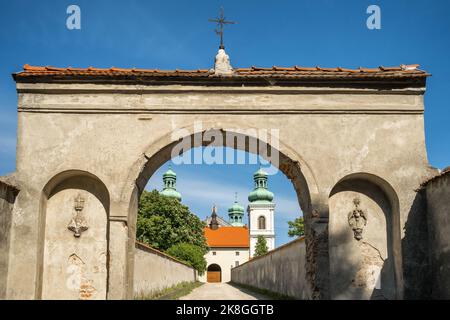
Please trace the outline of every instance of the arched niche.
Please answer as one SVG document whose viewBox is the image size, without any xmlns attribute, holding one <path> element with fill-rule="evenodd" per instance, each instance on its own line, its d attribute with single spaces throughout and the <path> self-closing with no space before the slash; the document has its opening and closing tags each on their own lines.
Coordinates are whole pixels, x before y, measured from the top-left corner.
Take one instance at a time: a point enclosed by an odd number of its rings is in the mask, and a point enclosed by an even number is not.
<svg viewBox="0 0 450 320">
<path fill-rule="evenodd" d="M 402 293 L 400 232 L 399 225 L 399 204 L 397 196 L 393 188 L 384 180 L 374 175 L 363 173 L 356 173 L 343 178 L 335 185 L 330 194 L 329 201 L 329 248 L 330 270 L 330 291 L 332 299 L 395 299 L 400 298 Z"/>
<path fill-rule="evenodd" d="M 57 175 L 48 182 L 43 191 L 41 206 L 40 224 L 41 262 L 38 272 L 39 281 L 37 291 L 40 299 L 67 299 L 100 300 L 106 299 L 108 287 L 108 240 L 109 226 L 108 221 L 110 200 L 107 188 L 96 176 L 84 171 L 73 170 L 64 172 Z"/>
</svg>

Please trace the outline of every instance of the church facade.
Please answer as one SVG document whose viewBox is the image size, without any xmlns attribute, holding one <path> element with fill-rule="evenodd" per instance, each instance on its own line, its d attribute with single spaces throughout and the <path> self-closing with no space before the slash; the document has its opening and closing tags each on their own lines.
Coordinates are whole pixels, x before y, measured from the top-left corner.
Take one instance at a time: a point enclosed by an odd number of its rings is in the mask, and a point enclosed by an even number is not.
<svg viewBox="0 0 450 320">
<path fill-rule="evenodd" d="M 239 204 L 236 197 L 234 204 L 228 209 L 228 221 L 217 214 L 217 207 L 213 205 L 212 214 L 205 219 L 205 224 L 204 233 L 209 249 L 205 256 L 207 264 L 207 270 L 204 274 L 199 276 L 199 280 L 203 282 L 229 282 L 231 279 L 231 269 L 245 263 L 255 255 L 255 250 L 259 236 L 266 240 L 268 251 L 275 249 L 275 233 L 274 222 L 275 204 L 273 201 L 274 195 L 268 188 L 268 175 L 262 168 L 253 174 L 254 184 L 254 188 L 248 196 L 249 204 L 247 208 L 248 218 L 248 225 L 244 223 L 244 207 Z M 162 195 L 175 198 L 181 201 L 181 195 L 176 189 L 176 174 L 170 167 L 163 175 L 164 188 L 161 192 Z"/>
<path fill-rule="evenodd" d="M 220 223 L 219 220 L 224 221 L 224 219 L 218 217 L 215 205 L 211 215 L 207 220 L 211 222 L 203 229 L 209 250 L 205 256 L 207 264 L 207 269 L 206 273 L 200 276 L 199 280 L 203 282 L 229 282 L 231 279 L 231 269 L 240 265 L 248 261 L 250 252 L 249 231 L 246 225 L 238 225 L 234 222 L 230 223 Z M 239 206 L 236 202 L 229 210 Z M 232 221 L 232 216 L 230 214 L 230 221 Z M 243 207 L 242 210 L 242 217 L 244 212 Z"/>
</svg>

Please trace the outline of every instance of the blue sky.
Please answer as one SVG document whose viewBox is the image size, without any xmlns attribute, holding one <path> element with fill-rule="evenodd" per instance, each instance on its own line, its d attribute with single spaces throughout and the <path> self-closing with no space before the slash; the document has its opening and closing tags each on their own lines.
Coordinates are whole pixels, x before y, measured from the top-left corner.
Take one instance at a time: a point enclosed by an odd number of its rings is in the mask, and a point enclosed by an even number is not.
<svg viewBox="0 0 450 320">
<path fill-rule="evenodd" d="M 46 0 L 34 1 L 1 1 L 0 8 L 0 176 L 15 171 L 16 111 L 17 102 L 14 84 L 10 74 L 20 70 L 25 63 L 36 65 L 157 68 L 166 69 L 211 68 L 218 45 L 218 39 L 213 31 L 215 26 L 206 20 L 216 16 L 220 6 L 224 5 L 226 17 L 240 23 L 226 28 L 225 45 L 234 67 L 281 65 L 368 67 L 420 63 L 422 68 L 433 74 L 427 84 L 425 123 L 427 147 L 430 164 L 439 168 L 450 165 L 450 108 L 447 97 L 450 87 L 450 18 L 450 0 L 370 0 L 317 0 L 313 1 L 287 0 L 278 1 L 254 0 L 236 1 L 232 0 L 158 1 L 144 0 L 118 1 L 96 0 Z M 222 168 L 180 168 L 179 175 L 194 176 L 208 185 L 223 186 L 223 197 L 236 186 L 251 187 L 251 175 L 255 168 L 234 166 Z M 382 13 L 382 30 L 369 30 L 366 26 L 366 8 L 373 3 L 379 5 Z M 66 27 L 66 9 L 71 3 L 81 7 L 82 29 L 69 31 Z M 281 178 L 273 178 L 272 186 L 276 194 L 294 200 L 293 187 Z M 215 199 L 191 200 L 190 205 L 201 215 L 208 212 Z M 281 235 L 285 226 L 279 226 Z M 231 193 L 229 203 L 234 199 Z"/>
<path fill-rule="evenodd" d="M 276 169 L 267 167 L 267 163 L 264 159 L 261 164 L 249 164 L 245 165 L 237 164 L 209 165 L 179 164 L 181 161 L 168 162 L 157 170 L 147 185 L 148 190 L 156 189 L 161 190 L 163 185 L 162 178 L 163 173 L 171 166 L 177 174 L 177 190 L 182 194 L 182 202 L 186 205 L 196 214 L 203 219 L 210 215 L 213 205 L 217 206 L 218 214 L 228 220 L 227 210 L 235 202 L 235 193 L 237 193 L 238 202 L 246 208 L 248 203 L 247 196 L 254 189 L 253 174 L 260 166 L 270 173 L 278 172 L 268 178 L 269 189 L 274 193 L 275 210 L 276 242 L 277 246 L 293 240 L 287 236 L 288 226 L 287 221 L 293 220 L 301 215 L 301 212 L 295 191 L 291 183 L 283 173 Z M 228 152 L 234 153 L 235 157 L 242 156 L 248 157 L 248 153 L 227 148 L 224 151 L 224 155 Z M 248 223 L 247 214 L 244 214 L 244 223 Z"/>
</svg>

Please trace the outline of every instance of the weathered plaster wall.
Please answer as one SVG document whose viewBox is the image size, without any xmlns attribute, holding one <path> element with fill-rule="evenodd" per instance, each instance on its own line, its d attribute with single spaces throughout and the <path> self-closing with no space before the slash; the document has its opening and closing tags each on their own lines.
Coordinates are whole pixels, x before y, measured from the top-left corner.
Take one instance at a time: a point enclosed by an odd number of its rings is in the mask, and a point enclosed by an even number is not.
<svg viewBox="0 0 450 320">
<path fill-rule="evenodd" d="M 307 291 L 306 274 L 305 267 L 306 261 L 305 257 L 306 251 L 305 243 L 302 237 L 274 250 L 263 256 L 255 258 L 244 264 L 231 270 L 231 282 L 247 285 L 258 288 L 267 290 L 300 299 L 306 299 L 308 296 Z"/>
<path fill-rule="evenodd" d="M 64 299 L 101 300 L 106 299 L 107 275 L 107 213 L 101 202 L 93 194 L 81 189 L 70 189 L 64 188 L 52 196 L 47 203 L 44 247 L 43 270 L 42 299 Z M 82 213 L 86 220 L 87 229 L 77 238 L 67 227 L 75 215 L 74 202 L 78 196 L 82 196 L 85 202 Z"/>
<path fill-rule="evenodd" d="M 417 192 L 412 204 L 409 215 L 404 227 L 405 235 L 402 240 L 402 255 L 403 265 L 404 287 L 404 298 L 409 300 L 426 299 L 430 299 L 431 295 L 430 261 L 429 257 L 430 253 L 428 234 L 426 199 L 424 190 Z"/>
<path fill-rule="evenodd" d="M 99 300 L 106 299 L 107 295 L 108 262 L 108 239 L 109 197 L 105 186 L 95 177 L 80 171 L 68 171 L 51 180 L 44 189 L 44 194 L 41 204 L 41 223 L 38 228 L 39 236 L 38 248 L 43 248 L 38 251 L 39 265 L 37 276 L 40 280 L 37 284 L 38 288 L 37 297 L 44 299 L 66 299 Z M 83 229 L 76 229 L 82 224 Z"/>
<path fill-rule="evenodd" d="M 429 235 L 429 246 L 431 269 L 431 297 L 434 299 L 450 299 L 450 173 L 449 172 L 437 178 L 430 181 L 426 186 L 427 211 Z"/>
<path fill-rule="evenodd" d="M 157 291 L 173 286 L 182 282 L 192 282 L 196 281 L 196 271 L 191 267 L 167 255 L 144 244 L 136 242 L 135 250 L 134 273 L 134 295 L 136 298 L 148 296 Z"/>
<path fill-rule="evenodd" d="M 329 229 L 330 257 L 330 287 L 332 299 L 396 299 L 396 288 L 393 259 L 392 223 L 391 219 L 393 214 L 388 200 L 380 188 L 367 181 L 360 179 L 353 179 L 341 183 L 334 188 L 330 197 L 329 205 L 330 211 Z M 355 199 L 359 199 L 358 209 L 363 211 L 366 223 L 362 223 L 362 239 L 357 240 L 353 230 L 350 226 L 349 220 L 356 209 Z"/>
<path fill-rule="evenodd" d="M 8 272 L 8 263 L 9 259 L 8 255 L 9 251 L 10 231 L 12 222 L 12 212 L 16 196 L 17 196 L 17 189 L 1 181 L 0 182 L 0 299 L 4 299 L 6 296 L 7 276 Z"/>
<path fill-rule="evenodd" d="M 275 146 L 294 164 L 301 168 L 301 172 L 289 172 L 293 165 L 287 165 L 284 171 L 291 178 L 298 193 L 304 200 L 307 236 L 313 235 L 310 248 L 316 245 L 319 250 L 308 256 L 313 297 L 328 298 L 328 198 L 332 189 L 341 178 L 355 172 L 366 172 L 381 177 L 389 183 L 398 195 L 400 224 L 396 228 L 403 238 L 404 228 L 416 197 L 414 190 L 423 180 L 435 173 L 428 166 L 425 147 L 423 123 L 423 90 L 392 91 L 358 89 L 321 92 L 322 88 L 284 88 L 210 87 L 170 85 L 166 86 L 79 84 L 18 84 L 19 98 L 17 161 L 17 178 L 21 184 L 21 191 L 16 202 L 11 233 L 7 298 L 35 299 L 40 259 L 36 246 L 39 241 L 39 232 L 35 225 L 42 223 L 40 210 L 42 191 L 49 180 L 64 170 L 84 170 L 97 176 L 105 185 L 110 195 L 109 237 L 110 267 L 108 298 L 130 298 L 132 293 L 132 265 L 135 231 L 136 184 L 145 185 L 149 176 L 170 157 L 170 152 L 160 151 L 181 137 L 213 128 L 234 131 L 259 128 L 279 130 L 279 145 Z M 195 127 L 200 121 L 202 128 Z M 146 167 L 149 158 L 152 162 Z"/>
</svg>

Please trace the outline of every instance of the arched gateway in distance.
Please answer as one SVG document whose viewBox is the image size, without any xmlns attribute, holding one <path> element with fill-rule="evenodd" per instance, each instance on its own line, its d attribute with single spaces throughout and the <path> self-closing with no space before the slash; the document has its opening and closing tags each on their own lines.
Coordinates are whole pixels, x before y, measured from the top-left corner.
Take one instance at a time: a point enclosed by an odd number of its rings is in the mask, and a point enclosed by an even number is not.
<svg viewBox="0 0 450 320">
<path fill-rule="evenodd" d="M 223 75 L 221 63 L 228 63 L 220 52 L 213 70 L 199 70 L 85 69 L 25 66 L 24 70 L 13 75 L 17 83 L 18 107 L 17 172 L 1 179 L 1 184 L 16 190 L 2 210 L 11 212 L 4 258 L 6 267 L 1 279 L 2 295 L 8 299 L 75 298 L 116 299 L 133 298 L 133 260 L 138 199 L 152 173 L 171 157 L 171 152 L 179 141 L 192 143 L 187 148 L 209 144 L 212 136 L 231 134 L 236 138 L 214 143 L 257 153 L 252 142 L 268 143 L 279 157 L 274 163 L 292 182 L 305 217 L 306 245 L 305 299 L 369 298 L 372 291 L 388 299 L 403 298 L 405 290 L 414 287 L 414 257 L 407 233 L 410 219 L 418 213 L 422 203 L 415 191 L 422 181 L 436 173 L 428 164 L 424 138 L 424 96 L 427 74 L 415 65 L 366 69 L 283 67 L 233 69 Z"/>
</svg>

